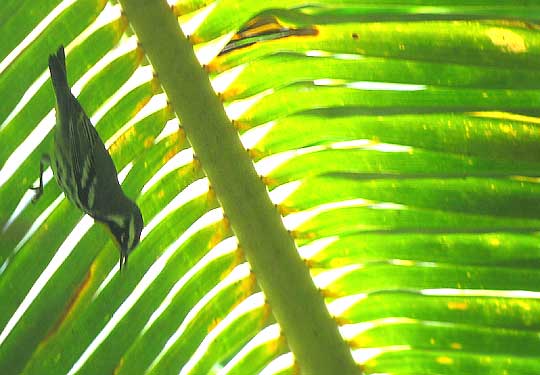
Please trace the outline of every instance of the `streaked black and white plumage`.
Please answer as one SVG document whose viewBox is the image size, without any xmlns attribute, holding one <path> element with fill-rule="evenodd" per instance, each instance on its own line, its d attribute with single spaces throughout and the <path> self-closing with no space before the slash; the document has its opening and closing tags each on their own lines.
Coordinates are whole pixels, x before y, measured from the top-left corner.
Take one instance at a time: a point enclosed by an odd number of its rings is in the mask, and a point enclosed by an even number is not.
<svg viewBox="0 0 540 375">
<path fill-rule="evenodd" d="M 105 224 L 111 231 L 120 246 L 120 269 L 126 264 L 128 255 L 138 244 L 143 226 L 142 215 L 137 205 L 124 194 L 118 180 L 116 169 L 110 156 L 98 134 L 77 99 L 72 95 L 67 79 L 64 48 L 60 47 L 56 54 L 49 56 L 49 68 L 56 99 L 56 122 L 53 146 L 50 155 L 43 155 L 40 165 L 40 185 L 32 189 L 36 190 L 34 201 L 38 199 L 43 191 L 42 175 L 45 162 L 50 164 L 56 181 L 67 197 L 73 204 L 96 220 Z"/>
</svg>

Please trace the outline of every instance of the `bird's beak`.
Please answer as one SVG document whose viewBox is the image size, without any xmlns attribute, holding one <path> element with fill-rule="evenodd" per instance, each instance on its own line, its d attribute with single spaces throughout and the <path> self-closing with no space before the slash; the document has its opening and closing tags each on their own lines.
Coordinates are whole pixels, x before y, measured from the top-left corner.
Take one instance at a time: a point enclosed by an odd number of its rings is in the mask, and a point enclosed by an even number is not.
<svg viewBox="0 0 540 375">
<path fill-rule="evenodd" d="M 122 247 L 120 250 L 120 261 L 119 263 L 120 271 L 122 271 L 122 268 L 127 268 L 128 251 Z"/>
</svg>

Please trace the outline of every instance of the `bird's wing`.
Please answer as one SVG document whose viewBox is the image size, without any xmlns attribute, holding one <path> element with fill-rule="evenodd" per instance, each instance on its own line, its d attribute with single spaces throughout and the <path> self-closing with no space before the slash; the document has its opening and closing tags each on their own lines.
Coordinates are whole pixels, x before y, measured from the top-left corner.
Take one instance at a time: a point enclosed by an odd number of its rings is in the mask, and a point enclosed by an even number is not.
<svg viewBox="0 0 540 375">
<path fill-rule="evenodd" d="M 100 190 L 102 185 L 116 182 L 116 170 L 112 161 L 106 150 L 104 145 L 97 132 L 82 108 L 73 96 L 73 102 L 70 104 L 77 109 L 72 111 L 66 129 L 69 142 L 69 155 L 66 155 L 71 158 L 73 177 L 77 185 L 77 196 L 73 198 L 78 200 L 87 213 L 93 214 L 97 198 L 101 194 Z"/>
</svg>

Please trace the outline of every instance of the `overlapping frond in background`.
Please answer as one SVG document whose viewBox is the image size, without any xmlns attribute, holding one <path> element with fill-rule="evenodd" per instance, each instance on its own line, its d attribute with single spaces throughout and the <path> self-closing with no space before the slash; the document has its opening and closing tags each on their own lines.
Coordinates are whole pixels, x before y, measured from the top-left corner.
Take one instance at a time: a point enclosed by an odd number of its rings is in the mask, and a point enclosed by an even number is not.
<svg viewBox="0 0 540 375">
<path fill-rule="evenodd" d="M 540 6 L 532 1 L 417 1 L 297 0 L 290 1 L 180 0 L 172 8 L 193 45 L 281 212 L 357 361 L 367 373 L 410 374 L 540 374 L 540 184 Z M 118 4 L 101 0 L 43 0 L 39 2 L 4 0 L 0 8 L 0 337 L 0 372 L 8 374 L 111 373 L 255 374 L 294 373 L 293 358 L 221 209 L 149 64 Z M 131 256 L 127 273 L 117 274 L 117 250 L 105 230 L 68 204 L 49 174 L 42 199 L 34 206 L 28 188 L 37 179 L 40 154 L 47 150 L 54 122 L 53 95 L 47 71 L 47 56 L 61 44 L 66 45 L 69 82 L 111 152 L 128 196 L 136 197 L 147 223 L 140 246 Z"/>
</svg>

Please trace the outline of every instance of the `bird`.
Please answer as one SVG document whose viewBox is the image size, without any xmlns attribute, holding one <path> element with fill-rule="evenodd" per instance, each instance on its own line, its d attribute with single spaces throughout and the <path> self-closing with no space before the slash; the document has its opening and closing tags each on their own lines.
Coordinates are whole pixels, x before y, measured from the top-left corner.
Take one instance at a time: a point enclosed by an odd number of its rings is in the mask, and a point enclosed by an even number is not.
<svg viewBox="0 0 540 375">
<path fill-rule="evenodd" d="M 136 203 L 125 195 L 118 180 L 117 172 L 111 157 L 104 144 L 81 105 L 72 93 L 68 82 L 64 47 L 60 46 L 55 54 L 49 56 L 48 65 L 56 101 L 56 121 L 52 146 L 49 153 L 43 153 L 40 162 L 40 170 L 39 185 L 31 187 L 35 192 L 32 202 L 36 202 L 43 193 L 43 174 L 45 166 L 50 165 L 57 183 L 69 201 L 79 209 L 107 227 L 112 234 L 120 250 L 120 272 L 127 264 L 128 256 L 138 244 L 144 224 L 141 212 Z"/>
</svg>

